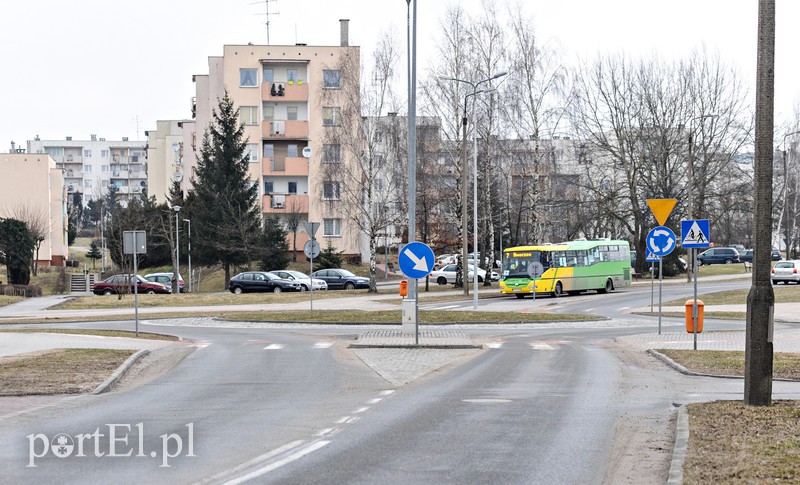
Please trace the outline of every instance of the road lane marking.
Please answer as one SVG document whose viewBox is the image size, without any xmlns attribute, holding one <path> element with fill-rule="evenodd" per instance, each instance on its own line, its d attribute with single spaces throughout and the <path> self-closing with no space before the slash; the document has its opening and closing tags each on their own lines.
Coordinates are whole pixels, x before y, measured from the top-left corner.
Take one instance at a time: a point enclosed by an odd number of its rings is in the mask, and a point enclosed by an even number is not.
<svg viewBox="0 0 800 485">
<path fill-rule="evenodd" d="M 379 393 L 382 396 L 388 396 L 396 392 L 394 391 L 396 390 L 384 390 Z"/>
<path fill-rule="evenodd" d="M 301 440 L 297 440 L 265 453 L 235 467 L 207 478 L 199 482 L 199 484 L 205 484 L 214 482 L 225 476 L 239 472 L 251 467 L 259 463 L 270 459 L 297 447 L 305 443 Z"/>
<path fill-rule="evenodd" d="M 493 349 L 497 349 L 502 347 L 504 343 L 503 341 L 496 341 L 494 342 L 490 342 L 486 344 L 487 347 Z"/>
<path fill-rule="evenodd" d="M 325 446 L 331 442 L 323 439 L 319 441 L 313 442 L 307 446 L 284 458 L 276 461 L 245 475 L 233 480 L 226 482 L 227 485 L 237 485 L 261 476 L 283 466 L 299 459 Z"/>
<path fill-rule="evenodd" d="M 281 344 L 271 344 L 265 347 L 264 346 L 264 350 L 280 350 L 284 348 L 285 347 Z"/>
<path fill-rule="evenodd" d="M 554 350 L 556 349 L 552 346 L 546 343 L 538 342 L 532 342 L 530 345 L 533 350 Z"/>
<path fill-rule="evenodd" d="M 347 421 L 351 419 L 351 417 L 349 416 L 345 416 L 341 418 L 340 418 L 334 422 L 337 424 L 342 424 L 347 422 Z"/>
<path fill-rule="evenodd" d="M 314 348 L 323 349 L 331 347 L 334 344 L 330 342 L 319 342 L 314 344 Z"/>
<path fill-rule="evenodd" d="M 353 411 L 353 414 L 358 414 L 366 412 L 368 409 L 369 411 L 369 406 L 363 406 Z"/>
</svg>

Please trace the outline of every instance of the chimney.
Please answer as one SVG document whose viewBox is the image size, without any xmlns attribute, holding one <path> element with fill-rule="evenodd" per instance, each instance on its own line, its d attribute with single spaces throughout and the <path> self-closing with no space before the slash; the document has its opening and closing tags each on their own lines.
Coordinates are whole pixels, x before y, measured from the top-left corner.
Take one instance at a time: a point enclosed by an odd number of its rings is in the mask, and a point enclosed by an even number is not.
<svg viewBox="0 0 800 485">
<path fill-rule="evenodd" d="M 10 153 L 15 153 L 16 151 L 15 145 L 16 145 L 14 141 L 11 141 L 11 148 Z"/>
<path fill-rule="evenodd" d="M 349 46 L 349 19 L 340 19 L 340 43 L 343 48 Z"/>
<path fill-rule="evenodd" d="M 97 135 L 95 134 L 90 134 L 90 137 L 91 141 L 97 141 Z"/>
</svg>

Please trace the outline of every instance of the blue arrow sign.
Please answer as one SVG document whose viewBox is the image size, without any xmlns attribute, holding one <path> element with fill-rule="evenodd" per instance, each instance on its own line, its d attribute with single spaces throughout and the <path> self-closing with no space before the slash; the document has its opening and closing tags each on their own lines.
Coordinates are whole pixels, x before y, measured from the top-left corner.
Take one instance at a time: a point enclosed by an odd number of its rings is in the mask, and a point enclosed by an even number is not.
<svg viewBox="0 0 800 485">
<path fill-rule="evenodd" d="M 709 220 L 682 220 L 681 223 L 682 247 L 687 248 L 708 248 L 710 245 L 710 227 Z"/>
<path fill-rule="evenodd" d="M 648 233 L 646 240 L 648 251 L 651 251 L 654 256 L 662 257 L 671 253 L 676 246 L 677 239 L 674 233 L 670 228 L 663 226 L 657 226 Z"/>
<path fill-rule="evenodd" d="M 412 242 L 403 247 L 398 257 L 398 263 L 403 274 L 410 278 L 415 279 L 425 278 L 432 270 L 435 260 L 434 254 L 431 248 L 422 242 Z"/>
</svg>

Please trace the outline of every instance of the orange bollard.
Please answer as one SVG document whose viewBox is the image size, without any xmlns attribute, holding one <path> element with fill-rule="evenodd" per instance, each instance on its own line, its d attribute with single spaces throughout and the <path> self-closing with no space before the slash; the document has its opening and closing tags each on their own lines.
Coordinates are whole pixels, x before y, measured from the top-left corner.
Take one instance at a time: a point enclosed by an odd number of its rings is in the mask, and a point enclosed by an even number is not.
<svg viewBox="0 0 800 485">
<path fill-rule="evenodd" d="M 694 333 L 693 328 L 693 312 L 694 300 L 687 300 L 685 304 L 685 319 L 686 331 L 689 333 Z M 697 302 L 697 329 L 696 333 L 702 333 L 703 327 L 704 304 L 703 301 L 698 299 Z"/>
<path fill-rule="evenodd" d="M 408 295 L 408 281 L 403 279 L 400 283 L 399 288 L 399 292 L 400 296 L 405 297 Z"/>
</svg>

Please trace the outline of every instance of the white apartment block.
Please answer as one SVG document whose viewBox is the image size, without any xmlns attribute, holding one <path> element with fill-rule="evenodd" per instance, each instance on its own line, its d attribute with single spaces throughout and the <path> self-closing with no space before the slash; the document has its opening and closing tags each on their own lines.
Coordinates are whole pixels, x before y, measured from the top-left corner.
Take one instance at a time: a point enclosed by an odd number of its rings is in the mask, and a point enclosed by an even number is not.
<svg viewBox="0 0 800 485">
<path fill-rule="evenodd" d="M 133 141 L 124 138 L 120 141 L 110 141 L 90 134 L 90 140 L 74 140 L 69 136 L 64 140 L 42 140 L 37 137 L 27 142 L 27 152 L 31 154 L 49 154 L 55 161 L 56 167 L 64 170 L 64 184 L 67 190 L 67 197 L 70 202 L 75 194 L 81 194 L 84 207 L 88 202 L 104 197 L 109 191 L 110 185 L 117 188 L 117 200 L 123 203 L 133 197 L 138 197 L 147 192 L 147 164 L 145 142 Z"/>
</svg>

